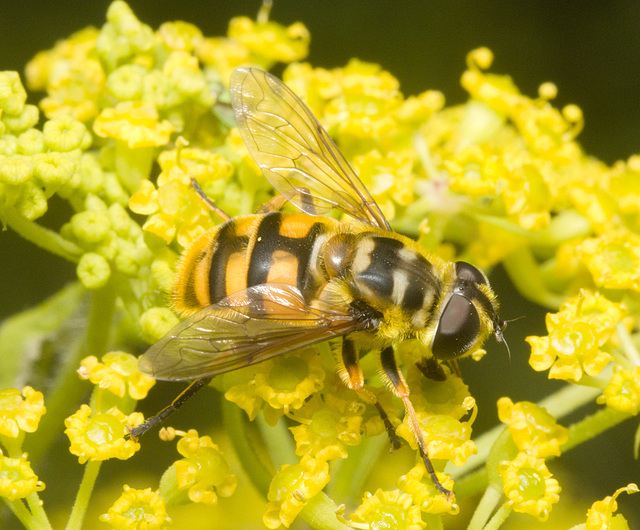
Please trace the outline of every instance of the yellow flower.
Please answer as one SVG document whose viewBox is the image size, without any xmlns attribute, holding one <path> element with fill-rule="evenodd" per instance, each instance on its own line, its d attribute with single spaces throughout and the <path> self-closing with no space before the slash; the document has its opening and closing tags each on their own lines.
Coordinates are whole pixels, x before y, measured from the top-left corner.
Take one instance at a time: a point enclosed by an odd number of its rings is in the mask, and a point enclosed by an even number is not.
<svg viewBox="0 0 640 530">
<path fill-rule="evenodd" d="M 14 71 L 4 71 L 0 73 L 0 109 L 5 113 L 11 115 L 17 115 L 23 112 L 27 97 L 26 91 L 23 86 L 18 73 Z"/>
<path fill-rule="evenodd" d="M 306 27 L 300 21 L 286 28 L 279 23 L 268 21 L 254 21 L 246 17 L 236 17 L 229 22 L 228 37 L 236 41 L 250 51 L 266 69 L 276 62 L 291 62 L 303 59 L 307 56 L 310 39 L 310 35 Z"/>
<path fill-rule="evenodd" d="M 634 369 L 626 370 L 619 366 L 616 366 L 612 377 L 604 391 L 602 396 L 597 398 L 597 403 L 604 404 L 611 408 L 629 414 L 636 415 L 640 413 L 640 367 L 635 367 Z"/>
<path fill-rule="evenodd" d="M 426 526 L 421 516 L 419 506 L 415 505 L 411 495 L 398 490 L 386 491 L 379 489 L 373 494 L 366 492 L 362 503 L 350 517 L 356 528 L 391 528 L 399 530 L 418 530 Z"/>
<path fill-rule="evenodd" d="M 263 521 L 267 528 L 274 529 L 282 525 L 289 527 L 299 513 L 304 507 L 306 502 L 322 491 L 329 481 L 329 471 L 327 462 L 323 460 L 317 460 L 309 456 L 303 456 L 299 464 L 289 465 L 283 465 L 271 481 L 268 494 L 268 501 Z"/>
<path fill-rule="evenodd" d="M 25 386 L 21 391 L 11 388 L 0 390 L 0 434 L 12 438 L 18 438 L 20 431 L 32 433 L 36 431 L 40 420 L 42 416 L 46 412 L 43 395 L 29 386 Z"/>
<path fill-rule="evenodd" d="M 158 493 L 148 488 L 144 490 L 130 488 L 127 484 L 123 486 L 123 493 L 109 509 L 106 514 L 99 516 L 100 521 L 109 524 L 113 530 L 154 530 L 168 527 L 172 522 L 167 513 L 165 506 L 165 502 Z"/>
<path fill-rule="evenodd" d="M 609 289 L 631 289 L 635 291 L 640 291 L 640 235 L 627 230 L 622 230 L 611 233 L 605 233 L 598 238 L 585 240 L 580 247 L 583 261 L 592 275 L 596 285 Z"/>
<path fill-rule="evenodd" d="M 431 415 L 447 415 L 459 419 L 469 412 L 462 404 L 470 395 L 468 387 L 458 375 L 452 373 L 448 366 L 441 366 L 446 379 L 439 381 L 426 377 L 420 370 L 407 370 L 407 383 L 411 391 L 411 401 L 416 409 Z"/>
<path fill-rule="evenodd" d="M 397 486 L 402 492 L 410 494 L 413 498 L 413 502 L 419 507 L 422 512 L 433 514 L 442 514 L 447 513 L 453 515 L 459 513 L 459 508 L 454 499 L 448 497 L 441 492 L 437 490 L 431 479 L 427 473 L 423 462 L 418 462 L 407 474 L 400 477 L 397 482 Z M 436 472 L 437 477 L 445 488 L 452 491 L 454 484 L 453 480 L 448 474 Z"/>
<path fill-rule="evenodd" d="M 128 101 L 119 103 L 114 107 L 105 108 L 96 119 L 93 126 L 95 132 L 99 137 L 112 138 L 125 142 L 131 148 L 151 147 L 165 145 L 174 129 L 170 122 L 166 120 L 160 121 L 156 108 L 147 102 L 137 101 Z"/>
<path fill-rule="evenodd" d="M 165 22 L 158 28 L 157 35 L 169 49 L 191 52 L 199 46 L 203 38 L 202 33 L 198 27 L 192 24 L 182 21 L 177 21 L 173 22 Z"/>
<path fill-rule="evenodd" d="M 78 373 L 82 379 L 89 379 L 93 384 L 97 385 L 102 389 L 107 389 L 120 398 L 124 397 L 127 392 L 131 398 L 138 400 L 145 398 L 149 390 L 155 383 L 154 379 L 143 374 L 138 369 L 138 360 L 135 356 L 122 352 L 111 352 L 104 355 L 101 362 L 94 356 L 90 356 L 83 359 Z"/>
<path fill-rule="evenodd" d="M 544 409 L 533 403 L 526 401 L 519 402 L 515 404 L 507 397 L 503 397 L 498 400 L 498 415 L 501 421 L 509 426 L 510 433 L 519 450 L 541 458 L 560 455 L 560 445 L 564 444 L 569 438 L 569 430 L 557 424 L 555 418 Z"/>
<path fill-rule="evenodd" d="M 260 410 L 264 411 L 265 418 L 269 424 L 274 425 L 282 415 L 286 414 L 303 406 L 307 398 L 322 388 L 325 376 L 322 366 L 322 357 L 315 348 L 311 348 L 288 354 L 265 362 L 242 373 L 226 374 L 227 385 L 232 385 L 225 393 L 226 399 L 235 403 L 246 411 L 250 419 L 254 419 Z"/>
<path fill-rule="evenodd" d="M 28 455 L 24 454 L 19 458 L 10 458 L 3 456 L 0 450 L 0 497 L 4 497 L 12 501 L 18 499 L 25 498 L 35 492 L 41 491 L 46 487 L 43 482 L 38 480 L 29 463 L 26 459 Z"/>
<path fill-rule="evenodd" d="M 31 90 L 41 91 L 46 89 L 48 95 L 40 102 L 40 106 L 48 118 L 68 116 L 85 123 L 94 118 L 99 112 L 98 101 L 105 82 L 105 75 L 100 62 L 95 55 L 95 43 L 98 36 L 98 29 L 89 27 L 72 34 L 68 39 L 60 41 L 50 50 L 40 52 L 27 64 L 26 71 L 27 84 Z"/>
<path fill-rule="evenodd" d="M 625 306 L 610 301 L 600 294 L 582 290 L 579 294 L 563 303 L 558 313 L 546 315 L 546 324 L 549 335 L 544 337 L 531 336 L 526 339 L 532 349 L 530 364 L 537 371 L 550 369 L 549 378 L 580 380 L 584 371 L 590 376 L 597 376 L 613 357 L 602 348 L 615 331 L 616 326 L 626 315 Z"/>
<path fill-rule="evenodd" d="M 89 460 L 98 461 L 114 458 L 124 460 L 130 458 L 140 448 L 140 444 L 130 439 L 124 438 L 128 433 L 127 427 L 132 427 L 143 423 L 144 419 L 141 413 L 135 412 L 127 417 L 115 407 L 106 412 L 93 413 L 90 407 L 86 405 L 82 405 L 79 411 L 65 420 L 66 433 L 70 441 L 70 452 L 79 457 L 79 463 L 83 464 Z"/>
<path fill-rule="evenodd" d="M 361 431 L 362 415 L 365 409 L 364 403 L 343 400 L 328 392 L 323 399 L 316 396 L 309 401 L 294 414 L 294 419 L 302 424 L 290 428 L 296 442 L 296 455 L 309 455 L 317 459 L 329 460 L 337 457 L 346 458 L 347 454 L 346 446 L 354 446 L 359 444 L 361 440 Z"/>
<path fill-rule="evenodd" d="M 553 504 L 558 502 L 561 489 L 557 481 L 552 478 L 543 460 L 522 452 L 513 460 L 501 462 L 498 467 L 504 486 L 504 491 L 515 512 L 530 514 L 542 521 L 547 520 Z"/>
<path fill-rule="evenodd" d="M 640 490 L 636 484 L 632 483 L 627 486 L 619 489 L 612 496 L 608 496 L 603 500 L 594 502 L 587 512 L 586 526 L 587 530 L 619 530 L 630 529 L 626 520 L 621 514 L 614 515 L 614 512 L 618 509 L 616 500 L 618 496 L 624 492 L 629 494 L 638 493 Z"/>
<path fill-rule="evenodd" d="M 176 432 L 183 435 L 177 445 L 178 452 L 186 458 L 173 462 L 176 472 L 177 486 L 179 490 L 187 490 L 189 499 L 193 502 L 214 505 L 217 501 L 218 496 L 227 497 L 233 494 L 236 488 L 237 482 L 235 475 L 231 474 L 228 463 L 216 444 L 214 444 L 209 436 L 199 437 L 196 430 L 192 429 L 185 433 Z"/>
<path fill-rule="evenodd" d="M 450 460 L 455 466 L 462 466 L 469 456 L 477 453 L 477 448 L 471 438 L 471 424 L 459 421 L 451 416 L 443 415 L 428 415 L 421 411 L 416 411 L 426 443 L 429 458 Z M 410 420 L 405 416 L 403 422 L 397 429 L 397 434 L 406 440 L 413 450 L 417 450 L 417 443 L 408 422 Z"/>
</svg>

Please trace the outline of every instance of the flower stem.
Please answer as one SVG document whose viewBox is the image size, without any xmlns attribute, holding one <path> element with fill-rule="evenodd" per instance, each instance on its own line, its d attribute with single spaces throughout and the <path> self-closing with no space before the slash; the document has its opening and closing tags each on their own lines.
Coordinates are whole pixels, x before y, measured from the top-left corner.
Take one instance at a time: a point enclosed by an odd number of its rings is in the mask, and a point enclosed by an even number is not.
<svg viewBox="0 0 640 530">
<path fill-rule="evenodd" d="M 42 501 L 36 491 L 27 497 L 27 500 L 32 517 L 38 529 L 47 530 L 51 530 L 52 528 L 45 511 L 43 507 Z"/>
<path fill-rule="evenodd" d="M 107 351 L 111 330 L 111 324 L 115 309 L 116 294 L 110 281 L 106 286 L 93 292 L 87 329 L 84 341 L 79 341 L 69 349 L 68 353 L 52 387 L 52 395 L 47 398 L 47 414 L 42 418 L 38 431 L 37 443 L 33 442 L 30 446 L 28 451 L 32 461 L 37 461 L 61 430 L 60 421 L 70 413 L 73 408 L 81 399 L 85 389 L 78 381 L 77 370 L 83 357 L 90 354 L 99 356 Z"/>
<path fill-rule="evenodd" d="M 563 453 L 573 448 L 622 422 L 633 415 L 625 413 L 609 408 L 604 408 L 574 424 L 569 427 L 569 440 L 564 444 L 560 448 Z"/>
<path fill-rule="evenodd" d="M 504 259 L 503 264 L 507 272 L 513 283 L 521 294 L 526 298 L 547 308 L 556 309 L 560 306 L 565 297 L 551 292 L 544 283 L 538 267 L 529 249 L 525 247 L 521 247 L 510 254 Z"/>
<path fill-rule="evenodd" d="M 73 243 L 65 239 L 59 234 L 21 216 L 14 209 L 9 208 L 0 215 L 0 219 L 26 240 L 31 242 L 43 249 L 62 257 L 72 262 L 77 263 L 83 252 L 82 249 Z"/>
<path fill-rule="evenodd" d="M 508 503 L 504 503 L 493 516 L 486 525 L 483 530 L 498 530 L 502 525 L 506 519 L 512 512 L 512 504 Z"/>
<path fill-rule="evenodd" d="M 308 500 L 304 507 L 300 513 L 300 517 L 315 530 L 351 530 L 350 527 L 340 522 L 337 517 L 336 513 L 339 508 L 332 499 L 327 496 L 324 492 L 320 493 Z"/>
<path fill-rule="evenodd" d="M 41 528 L 35 522 L 34 518 L 25 505 L 22 499 L 18 499 L 11 501 L 7 498 L 3 498 L 3 500 L 7 506 L 16 517 L 22 524 L 26 529 L 37 529 Z"/>
<path fill-rule="evenodd" d="M 350 505 L 359 501 L 365 484 L 381 454 L 389 445 L 388 437 L 380 435 L 375 437 L 363 436 L 361 443 L 348 449 L 349 455 L 347 459 L 340 461 L 337 471 L 332 474 L 332 479 L 327 488 L 328 494 L 339 503 Z"/>
<path fill-rule="evenodd" d="M 239 407 L 223 398 L 222 402 L 223 418 L 224 428 L 232 441 L 235 450 L 239 460 L 245 472 L 251 481 L 261 494 L 266 498 L 273 473 L 269 471 L 263 460 L 259 458 L 256 450 L 254 441 L 249 439 L 249 430 L 243 416 L 244 412 Z"/>
<path fill-rule="evenodd" d="M 480 530 L 485 527 L 486 522 L 488 521 L 493 511 L 499 502 L 503 495 L 502 491 L 490 485 L 485 491 L 481 499 L 467 528 L 467 530 Z"/>
<path fill-rule="evenodd" d="M 538 405 L 544 408 L 555 417 L 559 419 L 573 412 L 582 406 L 593 401 L 601 392 L 600 390 L 588 387 L 584 387 L 579 385 L 567 385 L 540 401 Z M 464 466 L 452 469 L 451 473 L 454 479 L 467 474 L 474 469 L 482 465 L 486 461 L 488 454 L 499 435 L 504 430 L 505 426 L 501 424 L 494 427 L 490 430 L 478 437 L 475 441 L 479 453 L 468 458 Z"/>
<path fill-rule="evenodd" d="M 268 452 L 275 467 L 277 469 L 286 464 L 292 465 L 298 462 L 295 452 L 295 447 L 290 432 L 287 428 L 282 417 L 274 427 L 267 424 L 262 414 L 255 419 Z"/>
<path fill-rule="evenodd" d="M 90 499 L 101 465 L 102 461 L 94 461 L 90 460 L 85 467 L 83 478 L 77 494 L 75 502 L 65 530 L 81 530 Z"/>
</svg>

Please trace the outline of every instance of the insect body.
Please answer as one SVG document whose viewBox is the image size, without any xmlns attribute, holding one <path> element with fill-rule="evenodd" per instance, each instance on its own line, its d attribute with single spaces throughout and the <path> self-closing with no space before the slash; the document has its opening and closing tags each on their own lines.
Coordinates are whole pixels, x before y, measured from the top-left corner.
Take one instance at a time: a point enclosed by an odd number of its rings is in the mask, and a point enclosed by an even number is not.
<svg viewBox="0 0 640 530">
<path fill-rule="evenodd" d="M 437 360 L 454 360 L 477 350 L 491 333 L 501 342 L 503 323 L 498 317 L 496 299 L 483 272 L 464 262 L 443 262 L 406 237 L 392 232 L 380 209 L 327 134 L 300 99 L 274 76 L 256 69 L 240 68 L 231 77 L 232 104 L 246 147 L 273 186 L 303 213 L 287 214 L 276 211 L 231 219 L 200 236 L 183 255 L 173 294 L 174 307 L 187 318 L 141 356 L 140 370 L 160 380 L 200 380 L 337 337 L 343 337 L 341 376 L 347 385 L 382 410 L 364 386 L 356 345 L 379 349 L 383 371 L 394 393 L 402 400 L 425 464 L 438 490 L 450 495 L 435 475 L 409 394 L 409 390 L 395 362 L 393 344 L 406 339 L 418 339 Z M 353 218 L 354 222 L 340 222 L 320 215 L 336 207 Z"/>
</svg>

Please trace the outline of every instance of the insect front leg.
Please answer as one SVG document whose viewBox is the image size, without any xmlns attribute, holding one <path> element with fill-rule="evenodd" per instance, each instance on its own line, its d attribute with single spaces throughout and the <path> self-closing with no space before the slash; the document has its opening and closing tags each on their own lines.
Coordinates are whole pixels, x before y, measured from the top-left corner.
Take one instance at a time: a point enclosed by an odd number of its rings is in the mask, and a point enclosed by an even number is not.
<svg viewBox="0 0 640 530">
<path fill-rule="evenodd" d="M 199 379 L 194 381 L 174 399 L 171 403 L 156 414 L 150 417 L 143 423 L 129 429 L 129 435 L 131 439 L 136 440 L 148 431 L 163 421 L 174 412 L 178 410 L 183 404 L 199 390 L 210 382 L 211 378 Z"/>
<path fill-rule="evenodd" d="M 358 355 L 354 343 L 350 340 L 344 337 L 342 345 L 342 362 L 344 370 L 340 373 L 345 384 L 351 389 L 355 390 L 363 401 L 375 406 L 385 426 L 391 445 L 391 450 L 394 451 L 401 447 L 402 443 L 396 434 L 393 426 L 387 414 L 378 401 L 375 395 L 364 387 L 364 379 L 362 371 L 358 361 Z"/>
<path fill-rule="evenodd" d="M 437 489 L 451 499 L 454 497 L 453 492 L 447 489 L 442 485 L 437 477 L 431 461 L 428 455 L 426 443 L 424 439 L 417 415 L 409 397 L 410 392 L 402 374 L 398 368 L 392 347 L 388 347 L 383 349 L 380 355 L 383 370 L 390 383 L 395 395 L 403 401 L 408 419 L 409 424 L 418 445 L 419 451 L 427 471 Z"/>
</svg>

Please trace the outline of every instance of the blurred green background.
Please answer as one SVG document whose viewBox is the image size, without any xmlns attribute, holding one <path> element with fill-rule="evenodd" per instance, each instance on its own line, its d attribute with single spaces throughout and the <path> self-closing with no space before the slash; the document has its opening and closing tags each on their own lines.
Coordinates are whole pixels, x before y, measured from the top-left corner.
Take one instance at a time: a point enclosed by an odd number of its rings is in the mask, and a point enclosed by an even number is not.
<svg viewBox="0 0 640 530">
<path fill-rule="evenodd" d="M 587 153 L 610 163 L 640 151 L 640 1 L 601 2 L 415 1 L 408 2 L 352 0 L 337 2 L 275 0 L 271 18 L 285 24 L 302 20 L 312 34 L 310 63 L 327 68 L 342 66 L 352 57 L 378 63 L 399 79 L 405 96 L 431 89 L 441 90 L 451 105 L 467 99 L 459 84 L 467 51 L 479 46 L 488 46 L 496 54 L 492 72 L 510 74 L 523 93 L 534 97 L 541 82 L 552 81 L 560 88 L 556 106 L 575 103 L 583 110 L 586 126 L 579 139 Z M 500 346 L 490 343 L 488 356 L 480 363 L 466 362 L 461 365 L 465 378 L 481 407 L 475 427 L 479 433 L 497 422 L 494 401 L 502 395 L 534 401 L 560 386 L 527 368 L 528 346 L 523 339 L 528 334 L 544 334 L 544 311 L 517 297 L 502 271 L 495 270 L 491 279 L 503 303 L 503 319 L 525 317 L 511 325 L 506 334 L 513 354 L 510 362 Z M 108 0 L 76 1 L 63 2 L 1 2 L 0 7 L 0 70 L 23 70 L 25 64 L 37 51 L 51 47 L 56 41 L 87 25 L 103 25 Z M 640 464 L 632 458 L 633 438 L 638 421 L 629 421 L 550 464 L 566 491 L 574 497 L 572 512 L 585 513 L 590 504 L 632 481 L 640 482 Z M 74 278 L 74 266 L 24 242 L 9 231 L 1 231 L 0 242 L 0 319 L 36 304 Z M 197 24 L 206 36 L 224 35 L 229 18 L 239 15 L 256 16 L 259 0 L 197 1 L 132 0 L 129 4 L 140 19 L 155 29 L 164 21 L 183 20 Z M 633 528 L 640 528 L 640 501 L 623 494 L 618 503 Z M 65 217 L 66 213 L 53 210 L 42 221 L 57 228 Z M 168 401 L 175 389 L 166 387 L 155 391 L 157 403 Z"/>
</svg>

